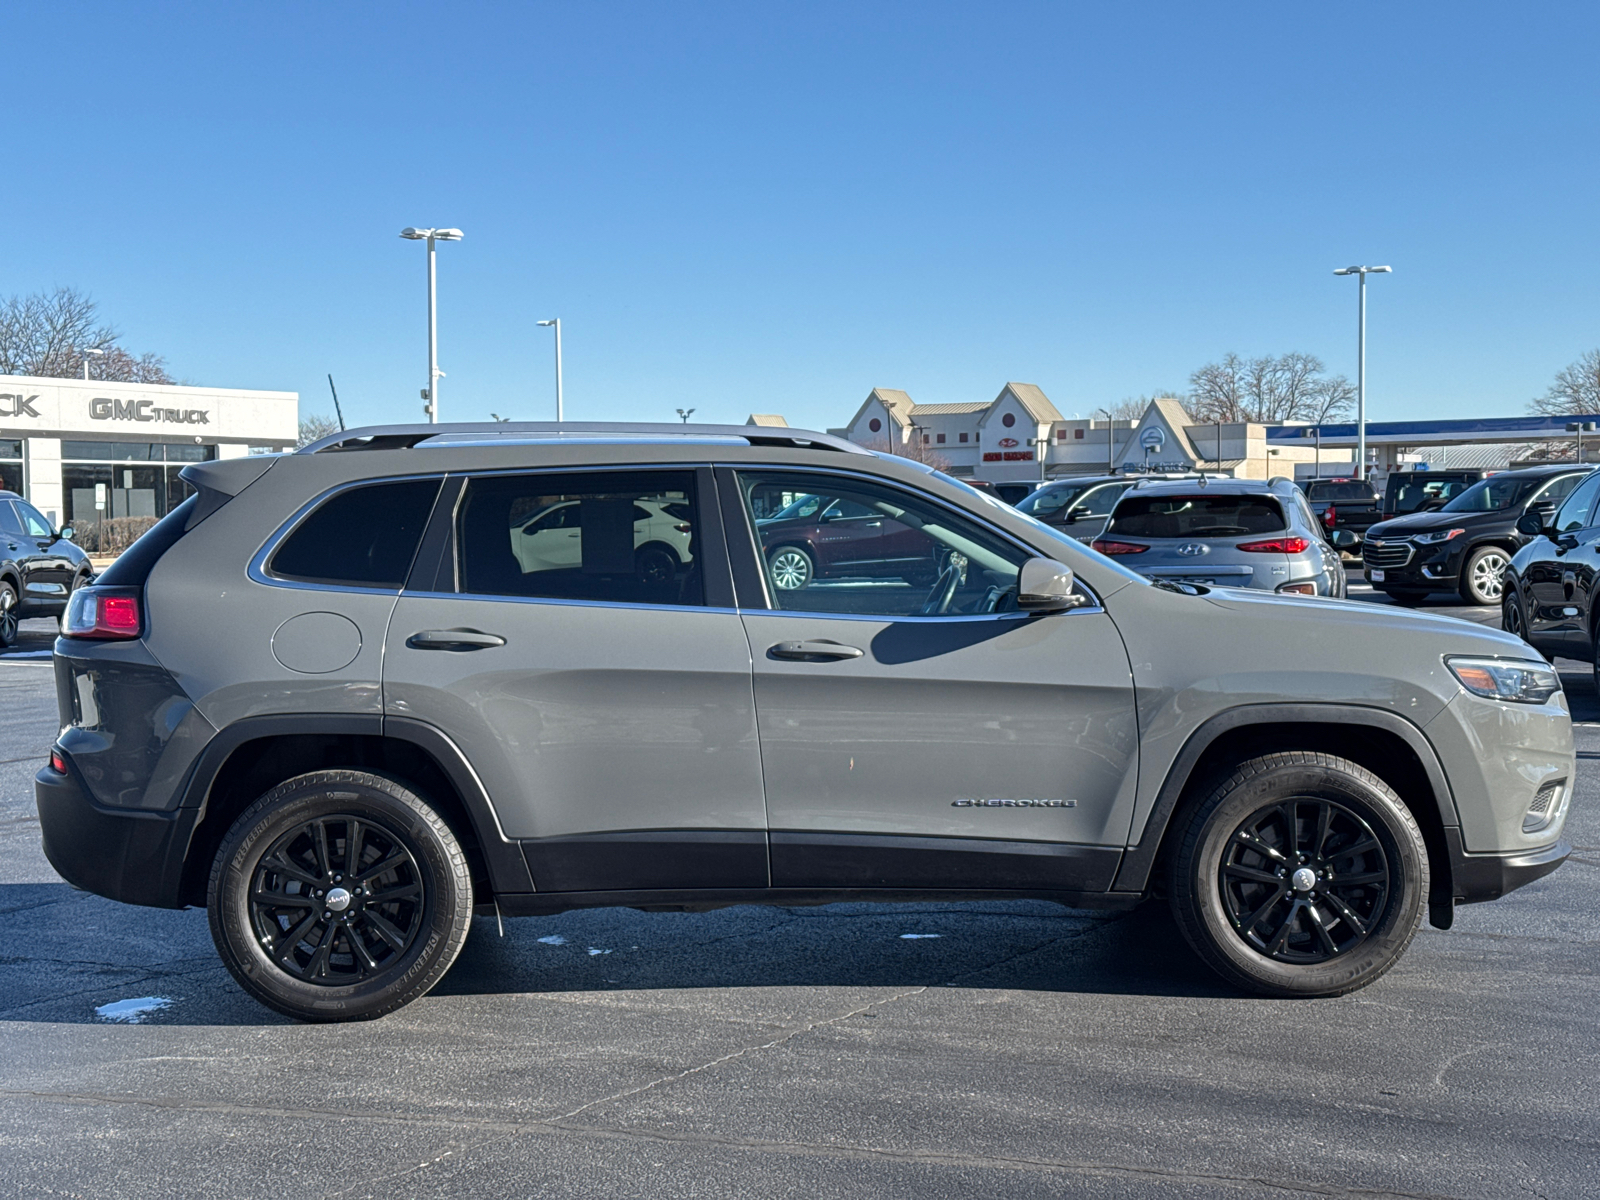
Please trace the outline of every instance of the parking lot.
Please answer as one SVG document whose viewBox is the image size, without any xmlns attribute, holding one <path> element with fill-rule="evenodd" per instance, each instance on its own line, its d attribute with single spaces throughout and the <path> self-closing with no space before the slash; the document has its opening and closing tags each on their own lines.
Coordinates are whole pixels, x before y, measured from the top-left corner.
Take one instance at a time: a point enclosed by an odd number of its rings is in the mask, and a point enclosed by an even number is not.
<svg viewBox="0 0 1600 1200">
<path fill-rule="evenodd" d="M 1590 1196 L 1600 1142 L 1600 1032 L 1594 1004 L 1600 967 L 1600 706 L 1587 664 L 1560 663 L 1578 729 L 1579 771 L 1568 837 L 1577 849 L 1564 869 L 1499 903 L 1459 909 L 1451 932 L 1425 927 L 1399 966 L 1371 988 L 1337 1000 L 1260 1000 L 1225 989 L 1191 953 L 1160 905 L 1109 915 L 1032 902 L 725 910 L 699 915 L 606 910 L 505 922 L 479 917 L 459 964 L 430 996 L 377 1023 L 310 1028 L 282 1019 L 242 994 L 215 956 L 204 913 L 130 909 L 68 888 L 40 853 L 31 781 L 57 730 L 48 648 L 54 623 L 32 622 L 0 676 L 0 1181 L 17 1196 L 571 1196 Z M 1427 609 L 1498 625 L 1498 612 L 1439 599 Z M 1352 600 L 1382 601 L 1353 579 Z"/>
</svg>

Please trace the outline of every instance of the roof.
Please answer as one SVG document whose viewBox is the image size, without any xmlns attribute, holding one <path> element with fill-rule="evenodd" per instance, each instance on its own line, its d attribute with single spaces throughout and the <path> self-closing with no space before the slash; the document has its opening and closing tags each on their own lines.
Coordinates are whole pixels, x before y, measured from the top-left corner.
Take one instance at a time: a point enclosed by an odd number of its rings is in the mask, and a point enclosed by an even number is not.
<svg viewBox="0 0 1600 1200">
<path fill-rule="evenodd" d="M 1600 414 L 1590 416 L 1556 415 L 1450 420 L 1366 422 L 1367 441 L 1395 442 L 1415 444 L 1456 440 L 1479 442 L 1540 440 L 1573 436 L 1566 429 L 1566 424 L 1591 421 L 1600 423 Z M 1316 426 L 1270 426 L 1266 431 L 1267 441 L 1278 442 L 1312 438 L 1319 427 L 1323 444 L 1357 440 L 1357 428 L 1354 422 Z"/>
<path fill-rule="evenodd" d="M 1187 434 L 1186 428 L 1194 423 L 1192 418 L 1178 400 L 1171 398 L 1157 398 L 1151 402 L 1173 434 L 1181 450 L 1191 461 L 1197 463 L 1215 461 L 1209 456 L 1205 455 L 1198 450 Z"/>
<path fill-rule="evenodd" d="M 1229 495 L 1251 494 L 1276 495 L 1281 494 L 1284 486 L 1292 486 L 1281 476 L 1273 478 L 1284 482 L 1283 486 L 1274 486 L 1274 480 L 1241 479 L 1230 477 L 1207 476 L 1202 484 L 1202 479 L 1146 480 L 1135 483 L 1136 489 L 1142 494 L 1189 494 L 1201 491 Z"/>
<path fill-rule="evenodd" d="M 902 390 L 874 387 L 858 408 L 846 427 L 853 428 L 870 405 L 876 401 L 885 407 L 892 421 L 902 427 L 909 426 L 911 413 L 915 405 L 908 393 Z"/>
<path fill-rule="evenodd" d="M 998 402 L 1009 391 L 1036 422 L 1043 424 L 1065 420 L 1060 412 L 1037 385 L 1015 382 L 1008 382 L 997 395 L 993 403 Z"/>
<path fill-rule="evenodd" d="M 962 415 L 985 411 L 990 407 L 990 402 L 965 402 L 961 403 L 925 404 L 915 404 L 911 410 L 914 416 L 933 415 Z"/>
<path fill-rule="evenodd" d="M 330 435 L 296 451 L 297 455 L 373 449 L 407 449 L 423 446 L 492 446 L 534 442 L 578 444 L 599 442 L 684 443 L 695 441 L 807 447 L 861 454 L 870 452 L 847 440 L 810 430 L 751 426 L 672 423 L 578 422 L 492 422 L 367 426 Z"/>
<path fill-rule="evenodd" d="M 751 414 L 746 421 L 747 425 L 774 427 L 788 427 L 788 422 L 783 416 L 775 414 Z"/>
</svg>

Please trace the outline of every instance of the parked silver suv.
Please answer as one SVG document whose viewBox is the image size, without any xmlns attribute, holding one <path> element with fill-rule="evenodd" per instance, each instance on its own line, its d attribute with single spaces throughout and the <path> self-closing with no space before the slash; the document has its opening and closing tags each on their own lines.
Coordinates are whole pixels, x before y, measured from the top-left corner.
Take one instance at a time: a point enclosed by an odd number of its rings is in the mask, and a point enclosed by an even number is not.
<svg viewBox="0 0 1600 1200">
<path fill-rule="evenodd" d="M 752 427 L 490 425 L 397 427 L 344 432 L 291 455 L 192 464 L 183 473 L 197 493 L 72 599 L 54 661 L 63 731 L 35 785 L 47 856 L 69 882 L 131 904 L 207 907 L 219 953 L 244 989 L 278 1010 L 314 1022 L 380 1016 L 427 992 L 461 951 L 474 909 L 511 916 L 599 905 L 692 909 L 741 904 L 1038 896 L 1076 905 L 1129 906 L 1162 891 L 1198 954 L 1234 984 L 1275 995 L 1333 995 L 1371 983 L 1400 957 L 1426 909 L 1445 928 L 1457 902 L 1491 899 L 1557 868 L 1574 765 L 1570 720 L 1556 675 L 1516 638 L 1459 621 L 1322 600 L 1153 583 L 1046 526 L 927 468 L 820 434 Z M 755 516 L 819 494 L 881 515 L 895 545 L 857 548 L 856 562 L 901 561 L 894 574 L 846 565 L 800 589 L 777 586 Z M 867 517 L 850 537 L 889 537 Z"/>
<path fill-rule="evenodd" d="M 1276 592 L 1344 598 L 1347 584 L 1341 558 L 1302 494 L 1286 477 L 1265 481 L 1202 477 L 1181 482 L 1141 481 L 1120 495 L 1103 532 L 1092 547 L 1151 578 L 1183 583 L 1259 589 Z M 1357 539 L 1347 534 L 1337 538 L 1340 546 L 1355 546 Z"/>
</svg>

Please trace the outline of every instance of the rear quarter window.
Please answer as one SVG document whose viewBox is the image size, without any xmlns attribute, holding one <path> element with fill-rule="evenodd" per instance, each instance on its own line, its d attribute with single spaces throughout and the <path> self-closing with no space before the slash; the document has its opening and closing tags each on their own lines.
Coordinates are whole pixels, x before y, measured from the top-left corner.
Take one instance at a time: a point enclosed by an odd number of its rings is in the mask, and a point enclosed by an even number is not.
<svg viewBox="0 0 1600 1200">
<path fill-rule="evenodd" d="M 1148 538 L 1225 537 L 1282 532 L 1286 527 L 1285 517 L 1277 499 L 1268 495 L 1205 495 L 1125 496 L 1119 504 L 1107 529 L 1107 536 L 1114 534 Z"/>
<path fill-rule="evenodd" d="M 355 487 L 332 496 L 298 524 L 273 554 L 268 569 L 273 576 L 297 582 L 399 589 L 408 575 L 442 480 L 436 478 L 371 484 Z"/>
</svg>

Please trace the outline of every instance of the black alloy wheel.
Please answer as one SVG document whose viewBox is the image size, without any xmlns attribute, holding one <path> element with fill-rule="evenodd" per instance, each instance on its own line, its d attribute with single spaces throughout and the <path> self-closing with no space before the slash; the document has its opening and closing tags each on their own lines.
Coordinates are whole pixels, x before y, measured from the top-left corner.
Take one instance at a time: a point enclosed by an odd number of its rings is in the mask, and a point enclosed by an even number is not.
<svg viewBox="0 0 1600 1200">
<path fill-rule="evenodd" d="M 252 928 L 275 964 L 298 979 L 319 986 L 336 986 L 361 981 L 388 968 L 411 947 L 423 922 L 426 892 L 415 858 L 396 834 L 381 824 L 344 812 L 307 820 L 280 836 L 257 863 L 249 899 Z"/>
<path fill-rule="evenodd" d="M 429 804 L 399 780 L 355 770 L 324 770 L 297 776 L 266 793 L 233 822 L 214 860 L 208 892 L 209 925 L 220 956 L 243 988 L 261 1002 L 289 1016 L 309 1021 L 340 1021 L 379 1017 L 425 994 L 447 972 L 465 942 L 473 906 L 472 884 L 464 853 L 447 823 Z"/>
<path fill-rule="evenodd" d="M 1382 911 L 1390 884 L 1390 870 L 1381 844 L 1366 821 L 1346 807 L 1327 799 L 1292 797 L 1256 811 L 1235 830 L 1222 857 L 1218 875 L 1225 908 L 1239 936 L 1259 953 L 1285 963 L 1322 963 L 1352 950 L 1366 938 Z"/>
<path fill-rule="evenodd" d="M 636 565 L 637 578 L 648 588 L 658 590 L 673 583 L 676 579 L 678 560 L 672 551 L 658 545 L 642 547 L 637 556 Z"/>
<path fill-rule="evenodd" d="M 1428 854 L 1415 818 L 1390 786 L 1363 766 L 1323 752 L 1290 750 L 1245 761 L 1189 809 L 1171 831 L 1177 842 L 1169 857 L 1169 898 L 1175 919 L 1197 954 L 1223 978 L 1249 990 L 1281 997 L 1333 996 L 1356 990 L 1381 977 L 1397 961 L 1418 929 L 1429 886 Z"/>
<path fill-rule="evenodd" d="M 0 648 L 10 647 L 16 643 L 19 633 L 18 594 L 14 585 L 8 580 L 0 581 Z"/>
<path fill-rule="evenodd" d="M 1527 642 L 1526 624 L 1521 607 L 1519 594 L 1514 588 L 1508 587 L 1504 589 L 1502 600 L 1502 629 L 1507 632 Z"/>
</svg>

